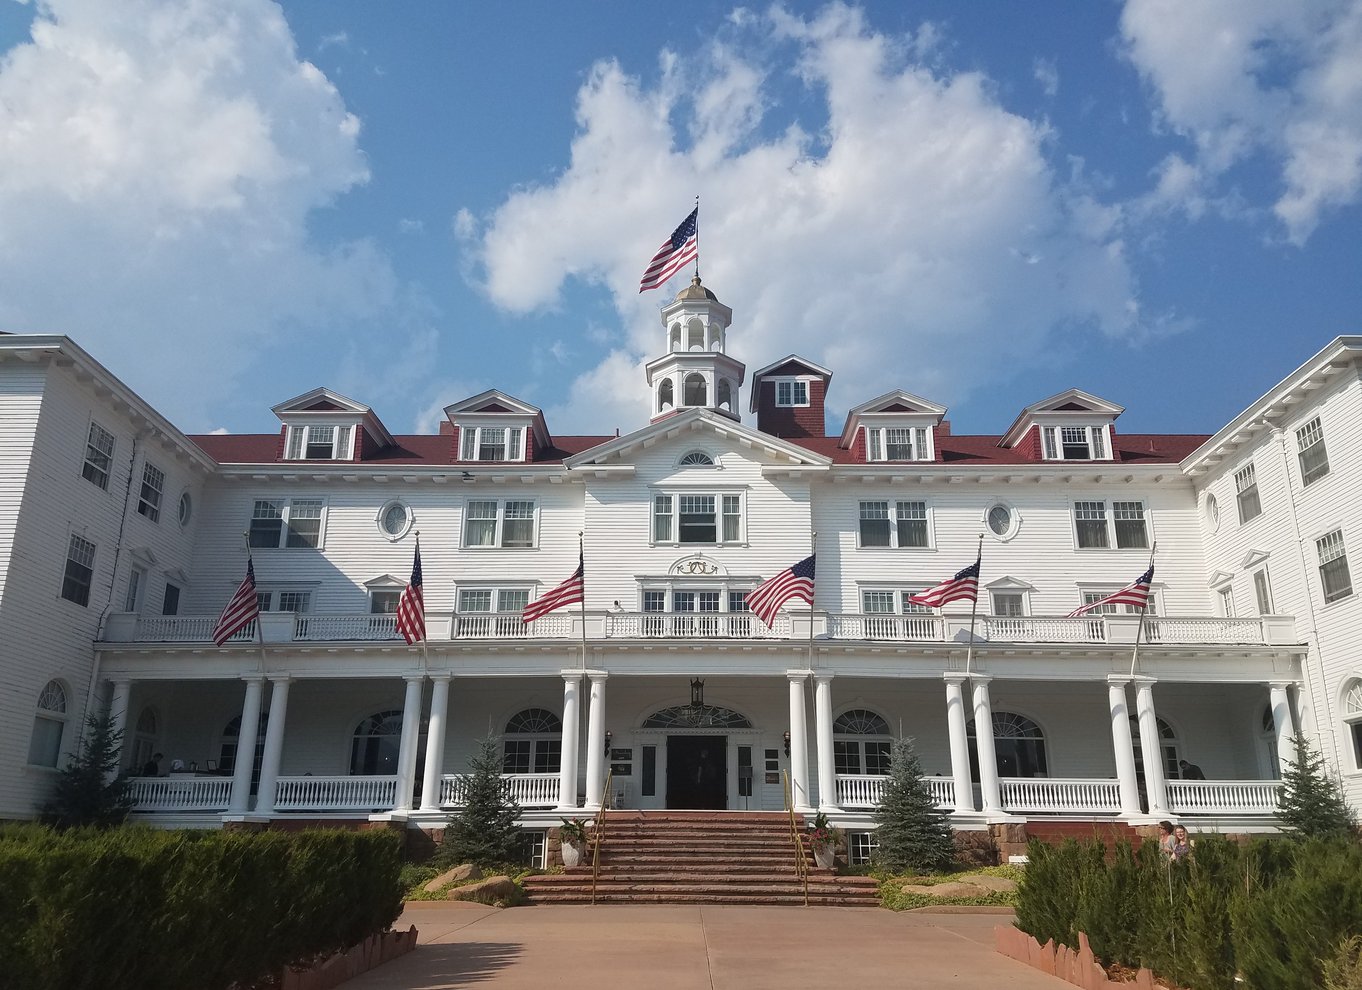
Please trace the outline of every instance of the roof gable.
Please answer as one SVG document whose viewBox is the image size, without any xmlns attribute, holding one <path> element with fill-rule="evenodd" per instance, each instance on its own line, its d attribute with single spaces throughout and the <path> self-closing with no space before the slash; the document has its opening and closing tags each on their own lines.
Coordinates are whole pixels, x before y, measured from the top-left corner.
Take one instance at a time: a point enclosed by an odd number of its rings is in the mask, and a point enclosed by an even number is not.
<svg viewBox="0 0 1362 990">
<path fill-rule="evenodd" d="M 371 412 L 371 408 L 326 387 L 318 387 L 306 393 L 284 401 L 272 407 L 272 411 L 282 419 L 284 414 L 302 412 L 341 412 L 361 415 Z"/>
<path fill-rule="evenodd" d="M 857 431 L 864 422 L 879 417 L 894 417 L 918 425 L 938 425 L 947 411 L 946 407 L 902 390 L 893 390 L 850 409 L 838 444 L 845 449 L 850 448 L 854 442 Z"/>
<path fill-rule="evenodd" d="M 1025 407 L 999 441 L 999 447 L 1014 447 L 1031 427 L 1041 422 L 1053 424 L 1063 422 L 1076 423 L 1111 423 L 1124 412 L 1124 407 L 1076 388 L 1069 389 Z"/>
<path fill-rule="evenodd" d="M 635 453 L 662 441 L 679 437 L 716 436 L 760 452 L 788 467 L 827 468 L 832 459 L 800 445 L 748 427 L 725 416 L 706 409 L 688 409 L 650 424 L 638 430 L 600 444 L 578 454 L 564 458 L 564 463 L 569 469 L 626 467 Z"/>
</svg>

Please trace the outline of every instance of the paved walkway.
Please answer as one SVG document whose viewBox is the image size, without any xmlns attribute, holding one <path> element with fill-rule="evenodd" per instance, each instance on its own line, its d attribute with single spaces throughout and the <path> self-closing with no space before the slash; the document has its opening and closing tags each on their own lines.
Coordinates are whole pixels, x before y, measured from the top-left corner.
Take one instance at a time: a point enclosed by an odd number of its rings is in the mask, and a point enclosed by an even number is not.
<svg viewBox="0 0 1362 990">
<path fill-rule="evenodd" d="M 943 988 L 1007 987 L 1022 990 L 1059 990 L 1069 985 L 995 953 L 992 948 L 992 927 L 1010 922 L 1009 915 L 966 913 L 896 913 L 879 909 L 695 905 L 598 906 L 544 905 L 501 910 L 456 902 L 420 902 L 409 905 L 398 926 L 416 925 L 421 933 L 416 951 L 343 985 L 346 990 L 441 990 L 489 984 L 508 989 L 595 990 L 642 987 L 651 990 L 795 990 L 844 987 Z"/>
</svg>

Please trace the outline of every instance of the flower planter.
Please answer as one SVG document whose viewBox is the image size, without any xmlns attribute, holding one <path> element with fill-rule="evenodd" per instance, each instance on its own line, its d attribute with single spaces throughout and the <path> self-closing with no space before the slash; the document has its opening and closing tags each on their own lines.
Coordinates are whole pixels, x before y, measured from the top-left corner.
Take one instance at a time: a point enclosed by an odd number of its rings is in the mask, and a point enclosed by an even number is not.
<svg viewBox="0 0 1362 990">
<path fill-rule="evenodd" d="M 583 847 L 574 843 L 563 841 L 561 847 L 561 853 L 563 861 L 565 867 L 574 867 L 580 865 L 583 857 Z"/>
<path fill-rule="evenodd" d="M 817 866 L 821 868 L 833 868 L 835 860 L 835 845 L 828 843 L 813 843 L 812 848 L 814 859 Z"/>
</svg>

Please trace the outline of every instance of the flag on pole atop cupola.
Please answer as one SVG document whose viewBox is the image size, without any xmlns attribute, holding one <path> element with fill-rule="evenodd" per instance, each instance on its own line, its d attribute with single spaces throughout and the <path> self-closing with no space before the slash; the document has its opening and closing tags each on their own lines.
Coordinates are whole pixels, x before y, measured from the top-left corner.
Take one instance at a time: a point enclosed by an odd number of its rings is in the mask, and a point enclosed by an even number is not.
<svg viewBox="0 0 1362 990">
<path fill-rule="evenodd" d="M 940 607 L 951 602 L 960 600 L 977 601 L 978 583 L 981 565 L 981 554 L 975 562 L 956 573 L 953 578 L 943 582 L 934 587 L 909 597 L 909 602 L 929 607 Z"/>
<path fill-rule="evenodd" d="M 551 591 L 530 603 L 523 610 L 523 621 L 531 622 L 566 605 L 584 602 L 584 559 L 579 550 L 579 566 L 571 576 Z"/>
<path fill-rule="evenodd" d="M 212 633 L 212 639 L 217 646 L 221 646 L 233 636 L 245 629 L 260 616 L 252 561 L 248 556 L 248 564 L 245 577 L 232 597 L 225 606 Z"/>
<path fill-rule="evenodd" d="M 814 596 L 815 555 L 811 554 L 764 582 L 744 597 L 748 606 L 767 626 L 771 626 L 775 617 L 782 605 L 792 597 L 798 597 L 812 605 Z"/>
<path fill-rule="evenodd" d="M 649 262 L 640 282 L 639 293 L 660 286 L 685 265 L 698 257 L 698 205 L 661 246 Z"/>
<path fill-rule="evenodd" d="M 401 595 L 396 612 L 396 629 L 409 645 L 426 639 L 426 629 L 424 613 L 423 580 L 419 548 L 419 536 L 416 537 L 413 566 L 410 581 Z"/>
<path fill-rule="evenodd" d="M 1088 603 L 1068 614 L 1070 618 L 1079 617 L 1102 606 L 1109 605 L 1129 605 L 1142 611 L 1147 608 L 1150 595 L 1154 571 L 1154 567 L 1152 563 L 1149 568 L 1131 584 L 1098 600 Z"/>
</svg>

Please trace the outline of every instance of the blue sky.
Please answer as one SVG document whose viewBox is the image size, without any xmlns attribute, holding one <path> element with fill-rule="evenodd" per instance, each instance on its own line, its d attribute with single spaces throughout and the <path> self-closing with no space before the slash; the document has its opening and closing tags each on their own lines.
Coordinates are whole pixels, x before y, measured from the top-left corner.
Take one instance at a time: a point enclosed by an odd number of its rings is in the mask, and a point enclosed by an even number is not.
<svg viewBox="0 0 1362 990">
<path fill-rule="evenodd" d="M 850 406 L 897 387 L 948 405 L 955 432 L 1002 433 L 1022 406 L 1074 385 L 1124 405 L 1123 432 L 1212 432 L 1335 335 L 1362 331 L 1362 1 L 1132 0 L 1087 3 L 929 2 L 656 5 L 621 2 L 391 5 L 359 2 L 0 0 L 0 329 L 68 333 L 186 430 L 273 431 L 270 405 L 323 383 L 372 405 L 392 431 L 433 430 L 444 404 L 494 386 L 542 407 L 555 433 L 612 433 L 647 421 L 641 365 L 663 349 L 656 309 L 684 284 L 639 295 L 636 281 L 651 253 L 701 196 L 701 275 L 736 315 L 729 348 L 753 370 L 792 351 L 833 369 L 831 424 Z"/>
</svg>

